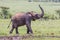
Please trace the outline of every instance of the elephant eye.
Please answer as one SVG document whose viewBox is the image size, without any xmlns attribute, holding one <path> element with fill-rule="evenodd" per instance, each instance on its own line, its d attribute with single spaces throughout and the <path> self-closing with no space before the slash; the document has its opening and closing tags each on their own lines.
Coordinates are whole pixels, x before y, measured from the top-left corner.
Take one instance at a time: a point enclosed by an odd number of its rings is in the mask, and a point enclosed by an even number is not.
<svg viewBox="0 0 60 40">
<path fill-rule="evenodd" d="M 37 19 L 39 19 L 39 14 L 36 14 L 35 17 Z"/>
<path fill-rule="evenodd" d="M 36 14 L 35 17 L 38 17 L 38 14 Z"/>
</svg>

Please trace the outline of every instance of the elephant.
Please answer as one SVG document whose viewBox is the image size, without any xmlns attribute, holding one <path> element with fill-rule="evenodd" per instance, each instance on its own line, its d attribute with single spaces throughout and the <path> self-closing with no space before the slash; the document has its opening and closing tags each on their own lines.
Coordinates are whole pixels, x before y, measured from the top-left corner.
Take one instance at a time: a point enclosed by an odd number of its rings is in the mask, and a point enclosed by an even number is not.
<svg viewBox="0 0 60 40">
<path fill-rule="evenodd" d="M 8 27 L 8 29 L 12 21 L 12 27 L 9 33 L 11 34 L 15 28 L 16 34 L 19 34 L 18 29 L 19 25 L 20 26 L 26 25 L 27 30 L 27 34 L 33 33 L 31 26 L 31 21 L 34 21 L 38 19 L 43 18 L 44 14 L 44 12 L 43 8 L 39 5 L 40 10 L 41 8 L 41 13 L 39 14 L 32 11 L 31 12 L 21 13 L 17 13 L 14 15 L 13 15 L 9 24 Z"/>
</svg>

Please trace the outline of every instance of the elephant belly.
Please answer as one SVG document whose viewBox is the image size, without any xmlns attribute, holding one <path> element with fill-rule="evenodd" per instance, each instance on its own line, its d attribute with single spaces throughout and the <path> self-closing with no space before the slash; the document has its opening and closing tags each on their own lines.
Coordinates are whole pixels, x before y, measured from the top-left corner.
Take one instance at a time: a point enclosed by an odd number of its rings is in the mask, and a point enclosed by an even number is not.
<svg viewBox="0 0 60 40">
<path fill-rule="evenodd" d="M 18 26 L 22 26 L 25 25 L 25 21 L 21 20 L 22 21 L 18 21 L 17 24 Z"/>
</svg>

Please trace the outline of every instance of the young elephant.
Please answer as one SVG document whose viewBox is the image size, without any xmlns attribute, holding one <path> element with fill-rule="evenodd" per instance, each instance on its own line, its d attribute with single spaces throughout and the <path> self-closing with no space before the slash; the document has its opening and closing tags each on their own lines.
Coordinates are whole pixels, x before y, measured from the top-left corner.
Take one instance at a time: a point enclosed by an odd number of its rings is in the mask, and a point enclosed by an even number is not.
<svg viewBox="0 0 60 40">
<path fill-rule="evenodd" d="M 39 19 L 43 17 L 44 15 L 44 11 L 40 5 L 39 6 L 42 12 L 41 14 L 36 14 L 32 11 L 33 12 L 22 13 L 18 13 L 13 16 L 12 16 L 10 24 L 12 21 L 12 29 L 10 31 L 11 34 L 15 28 L 16 30 L 16 34 L 18 34 L 18 27 L 21 26 L 26 25 L 27 29 L 27 33 L 30 34 L 28 33 L 33 33 L 32 29 L 31 28 L 31 20 L 36 21 L 34 20 Z M 8 28 L 10 25 L 9 23 L 9 25 Z"/>
</svg>

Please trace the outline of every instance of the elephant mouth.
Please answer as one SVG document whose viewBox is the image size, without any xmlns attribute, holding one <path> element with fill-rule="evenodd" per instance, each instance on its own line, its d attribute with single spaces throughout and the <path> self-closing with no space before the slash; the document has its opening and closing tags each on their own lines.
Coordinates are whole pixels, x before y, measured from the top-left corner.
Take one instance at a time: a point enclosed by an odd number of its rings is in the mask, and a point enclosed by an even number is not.
<svg viewBox="0 0 60 40">
<path fill-rule="evenodd" d="M 32 20 L 35 21 L 36 19 L 37 18 L 33 17 Z"/>
<path fill-rule="evenodd" d="M 34 21 L 35 21 L 35 19 L 31 19 Z"/>
</svg>

